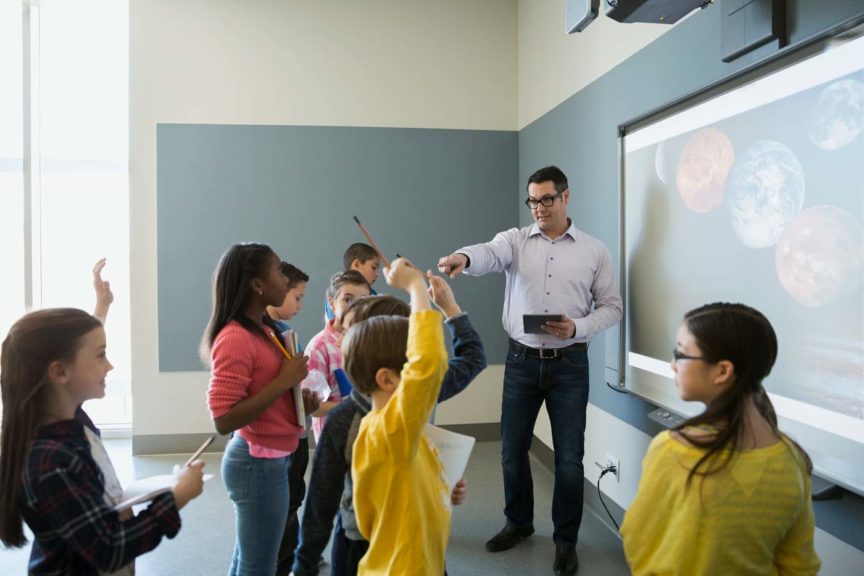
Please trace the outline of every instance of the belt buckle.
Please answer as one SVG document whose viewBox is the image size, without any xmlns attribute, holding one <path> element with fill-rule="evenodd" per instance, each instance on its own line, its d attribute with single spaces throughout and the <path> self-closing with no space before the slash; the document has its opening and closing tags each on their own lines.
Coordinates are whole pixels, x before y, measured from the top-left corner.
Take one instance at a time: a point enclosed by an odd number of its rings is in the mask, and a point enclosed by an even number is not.
<svg viewBox="0 0 864 576">
<path fill-rule="evenodd" d="M 553 348 L 549 349 L 543 348 L 538 349 L 540 359 L 556 359 L 558 356 L 558 349 Z"/>
</svg>

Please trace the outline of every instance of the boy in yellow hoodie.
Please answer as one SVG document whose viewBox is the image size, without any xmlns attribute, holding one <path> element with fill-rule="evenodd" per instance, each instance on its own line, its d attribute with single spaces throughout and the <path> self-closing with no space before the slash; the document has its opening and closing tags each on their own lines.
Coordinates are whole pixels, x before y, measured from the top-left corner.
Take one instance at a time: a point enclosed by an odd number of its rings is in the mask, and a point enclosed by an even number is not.
<svg viewBox="0 0 864 576">
<path fill-rule="evenodd" d="M 353 449 L 352 470 L 355 512 L 359 531 L 371 544 L 359 567 L 359 574 L 370 575 L 444 574 L 445 552 L 450 530 L 451 506 L 450 493 L 436 449 L 423 433 L 437 399 L 447 363 L 441 314 L 431 309 L 423 273 L 401 257 L 384 270 L 388 285 L 408 291 L 413 309 L 409 320 L 402 317 L 375 317 L 353 325 L 344 338 L 342 345 L 345 370 L 357 390 L 372 398 L 372 410 L 363 420 Z"/>
</svg>

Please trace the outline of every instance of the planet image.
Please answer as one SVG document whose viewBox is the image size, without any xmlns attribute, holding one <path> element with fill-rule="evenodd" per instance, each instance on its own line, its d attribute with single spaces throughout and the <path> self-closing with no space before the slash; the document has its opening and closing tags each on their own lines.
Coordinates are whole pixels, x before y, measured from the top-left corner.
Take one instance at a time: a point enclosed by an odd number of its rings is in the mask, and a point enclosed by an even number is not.
<svg viewBox="0 0 864 576">
<path fill-rule="evenodd" d="M 668 184 L 669 180 L 669 169 L 667 161 L 667 149 L 666 142 L 664 139 L 657 147 L 655 154 L 655 167 L 656 173 L 660 181 L 664 184 Z"/>
<path fill-rule="evenodd" d="M 844 79 L 831 84 L 822 91 L 811 111 L 808 123 L 808 134 L 813 143 L 825 150 L 836 150 L 850 143 L 864 128 L 864 83 L 854 79 Z"/>
<path fill-rule="evenodd" d="M 803 211 L 785 228 L 775 248 L 775 266 L 780 283 L 790 296 L 804 306 L 816 308 L 858 292 L 864 280 L 864 227 L 845 210 L 832 206 L 818 206 Z"/>
<path fill-rule="evenodd" d="M 776 243 L 785 227 L 800 211 L 803 204 L 805 189 L 803 169 L 795 154 L 785 145 L 776 141 L 757 141 L 750 146 L 732 169 L 728 182 L 727 193 L 733 229 L 740 241 L 747 246 L 756 249 L 768 247 Z"/>
<path fill-rule="evenodd" d="M 679 157 L 676 178 L 678 192 L 688 209 L 698 213 L 708 213 L 722 204 L 727 177 L 735 159 L 734 147 L 728 136 L 720 130 L 711 127 L 701 129 L 692 136 L 685 145 Z"/>
</svg>

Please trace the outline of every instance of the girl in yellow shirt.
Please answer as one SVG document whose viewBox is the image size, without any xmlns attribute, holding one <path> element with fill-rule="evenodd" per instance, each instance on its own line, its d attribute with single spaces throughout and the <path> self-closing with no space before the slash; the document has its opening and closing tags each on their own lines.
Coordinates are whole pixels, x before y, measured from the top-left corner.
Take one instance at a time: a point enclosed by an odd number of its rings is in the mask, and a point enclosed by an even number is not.
<svg viewBox="0 0 864 576">
<path fill-rule="evenodd" d="M 735 575 L 816 574 L 821 564 L 813 545 L 814 523 L 810 493 L 811 462 L 801 447 L 778 430 L 776 413 L 761 383 L 773 367 L 777 354 L 777 339 L 771 324 L 760 312 L 741 304 L 713 303 L 687 313 L 678 331 L 672 366 L 681 398 L 706 404 L 705 411 L 669 432 L 663 432 L 652 441 L 643 463 L 643 473 L 636 499 L 627 512 L 621 529 L 626 557 L 634 575 Z"/>
</svg>

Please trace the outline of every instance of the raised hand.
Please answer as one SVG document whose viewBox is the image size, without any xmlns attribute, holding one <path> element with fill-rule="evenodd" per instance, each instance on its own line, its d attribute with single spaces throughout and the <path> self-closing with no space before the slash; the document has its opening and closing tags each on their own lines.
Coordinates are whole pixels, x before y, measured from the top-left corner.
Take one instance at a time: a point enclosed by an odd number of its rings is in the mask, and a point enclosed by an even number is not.
<svg viewBox="0 0 864 576">
<path fill-rule="evenodd" d="M 429 283 L 428 294 L 433 303 L 444 313 L 447 318 L 450 318 L 461 313 L 461 310 L 456 301 L 451 288 L 447 282 L 441 277 L 433 274 L 431 270 L 427 270 L 427 278 Z"/>
<path fill-rule="evenodd" d="M 107 263 L 107 259 L 102 257 L 94 266 L 92 270 L 93 284 L 96 295 L 96 306 L 93 315 L 105 323 L 108 311 L 115 298 L 111 290 L 109 282 L 102 279 L 102 272 Z"/>
<path fill-rule="evenodd" d="M 424 282 L 423 277 L 423 273 L 413 265 L 410 261 L 405 258 L 399 258 L 392 262 L 390 266 L 384 268 L 385 278 L 387 284 L 393 287 L 408 291 L 411 286 Z"/>
</svg>

